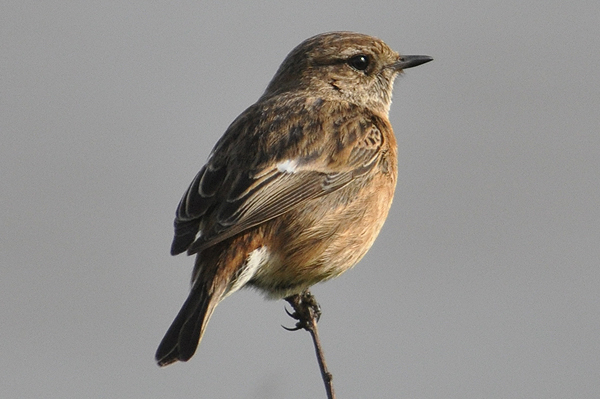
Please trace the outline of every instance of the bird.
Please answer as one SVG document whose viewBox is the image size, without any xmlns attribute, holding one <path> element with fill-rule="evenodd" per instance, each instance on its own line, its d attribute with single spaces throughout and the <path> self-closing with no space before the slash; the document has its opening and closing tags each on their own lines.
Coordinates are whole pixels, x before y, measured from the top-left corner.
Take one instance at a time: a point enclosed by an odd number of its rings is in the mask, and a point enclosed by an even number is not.
<svg viewBox="0 0 600 399">
<path fill-rule="evenodd" d="M 207 160 L 183 196 L 176 211 L 171 254 L 196 255 L 189 295 L 157 349 L 155 358 L 160 367 L 179 361 L 187 361 L 194 355 L 216 306 L 226 297 L 245 286 L 255 288 L 268 299 L 291 298 L 315 284 L 338 276 L 355 265 L 366 254 L 382 228 L 393 199 L 397 178 L 397 145 L 389 117 L 394 80 L 402 71 L 431 61 L 432 57 L 420 55 L 399 55 L 378 38 L 359 33 L 340 31 L 319 34 L 303 41 L 287 55 L 260 98 L 236 118 L 215 145 Z"/>
</svg>

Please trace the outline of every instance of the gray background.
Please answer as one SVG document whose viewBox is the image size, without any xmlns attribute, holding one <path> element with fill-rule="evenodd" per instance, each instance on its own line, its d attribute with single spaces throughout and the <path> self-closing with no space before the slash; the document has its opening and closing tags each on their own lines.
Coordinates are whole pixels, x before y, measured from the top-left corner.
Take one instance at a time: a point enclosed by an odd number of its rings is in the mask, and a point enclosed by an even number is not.
<svg viewBox="0 0 600 399">
<path fill-rule="evenodd" d="M 600 398 L 600 115 L 600 3 L 596 1 L 455 1 L 433 3 L 408 1 L 303 2 L 293 5 L 280 1 L 217 6 L 200 1 L 178 2 L 112 1 L 101 2 L 3 1 L 0 7 L 1 50 L 0 241 L 0 395 L 4 398 L 305 398 L 325 397 L 308 333 L 286 333 L 279 324 L 292 325 L 281 302 L 266 302 L 254 291 L 239 292 L 219 305 L 196 356 L 188 363 L 160 369 L 153 362 L 154 351 L 187 294 L 192 258 L 168 256 L 174 211 L 180 197 L 229 123 L 259 96 L 287 53 L 305 38 L 324 31 L 352 30 L 379 36 L 400 53 L 433 55 L 435 62 L 408 71 L 397 81 L 391 117 L 399 143 L 400 180 L 391 214 L 375 246 L 357 267 L 338 279 L 313 288 L 325 312 L 319 327 L 339 398 Z"/>
</svg>

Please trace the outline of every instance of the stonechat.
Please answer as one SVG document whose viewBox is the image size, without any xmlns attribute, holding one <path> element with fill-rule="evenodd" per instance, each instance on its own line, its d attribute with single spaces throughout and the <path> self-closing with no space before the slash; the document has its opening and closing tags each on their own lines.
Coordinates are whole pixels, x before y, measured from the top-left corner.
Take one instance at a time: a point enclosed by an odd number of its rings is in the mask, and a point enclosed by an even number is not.
<svg viewBox="0 0 600 399">
<path fill-rule="evenodd" d="M 188 360 L 193 356 L 216 306 L 227 296 L 244 287 L 254 287 L 272 299 L 291 297 L 319 282 L 336 277 L 356 264 L 370 248 L 384 223 L 391 205 L 397 178 L 396 141 L 388 117 L 394 80 L 403 70 L 432 61 L 431 56 L 400 55 L 377 38 L 353 32 L 329 32 L 309 38 L 293 49 L 283 62 L 261 97 L 233 121 L 210 154 L 207 162 L 194 179 L 178 205 L 174 225 L 175 232 L 171 250 L 172 256 L 185 252 L 196 255 L 189 296 L 162 341 L 156 353 L 159 366 Z"/>
</svg>

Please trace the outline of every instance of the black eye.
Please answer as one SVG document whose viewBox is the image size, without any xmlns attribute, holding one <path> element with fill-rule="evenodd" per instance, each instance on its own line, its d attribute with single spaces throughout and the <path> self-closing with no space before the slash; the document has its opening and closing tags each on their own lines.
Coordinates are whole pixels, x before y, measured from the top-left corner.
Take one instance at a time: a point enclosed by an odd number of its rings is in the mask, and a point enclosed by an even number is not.
<svg viewBox="0 0 600 399">
<path fill-rule="evenodd" d="M 368 68 L 370 61 L 369 57 L 365 55 L 357 55 L 348 59 L 348 64 L 352 67 L 360 71 L 364 71 Z"/>
</svg>

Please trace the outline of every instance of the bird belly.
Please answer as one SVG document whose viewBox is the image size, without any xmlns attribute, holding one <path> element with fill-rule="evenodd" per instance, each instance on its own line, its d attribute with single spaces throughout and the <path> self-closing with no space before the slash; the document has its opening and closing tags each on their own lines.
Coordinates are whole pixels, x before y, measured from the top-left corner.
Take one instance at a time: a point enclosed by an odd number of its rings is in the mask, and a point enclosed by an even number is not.
<svg viewBox="0 0 600 399">
<path fill-rule="evenodd" d="M 373 244 L 382 227 L 391 205 L 395 183 L 395 179 L 383 178 L 350 185 L 326 196 L 309 201 L 302 206 L 264 225 L 266 236 L 269 236 L 269 259 L 254 274 L 248 283 L 264 292 L 267 297 L 276 299 L 296 294 L 315 284 L 338 276 L 358 263 Z"/>
</svg>

